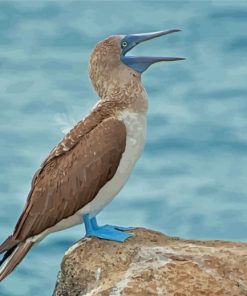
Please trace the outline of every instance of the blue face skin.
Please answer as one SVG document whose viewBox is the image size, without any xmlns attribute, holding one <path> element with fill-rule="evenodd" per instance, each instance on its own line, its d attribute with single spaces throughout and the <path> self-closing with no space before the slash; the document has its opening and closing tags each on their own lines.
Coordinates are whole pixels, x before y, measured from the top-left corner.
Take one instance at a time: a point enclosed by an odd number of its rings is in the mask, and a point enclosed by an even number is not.
<svg viewBox="0 0 247 296">
<path fill-rule="evenodd" d="M 121 43 L 122 52 L 121 53 L 121 60 L 122 62 L 136 71 L 140 73 L 143 73 L 148 67 L 154 63 L 156 63 L 162 61 L 171 61 L 184 60 L 184 58 L 174 57 L 158 57 L 144 56 L 140 57 L 130 56 L 126 56 L 127 53 L 133 48 L 140 43 L 149 40 L 156 38 L 160 36 L 161 36 L 180 31 L 179 29 L 173 29 L 169 30 L 149 33 L 135 34 L 127 35 L 122 38 Z"/>
</svg>

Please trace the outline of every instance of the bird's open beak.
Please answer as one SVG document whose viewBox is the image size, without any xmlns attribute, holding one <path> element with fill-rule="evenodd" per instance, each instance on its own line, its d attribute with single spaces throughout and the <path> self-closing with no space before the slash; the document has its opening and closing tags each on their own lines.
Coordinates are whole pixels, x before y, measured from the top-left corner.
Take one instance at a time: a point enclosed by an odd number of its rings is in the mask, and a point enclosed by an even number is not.
<svg viewBox="0 0 247 296">
<path fill-rule="evenodd" d="M 122 45 L 122 52 L 121 59 L 123 63 L 124 63 L 135 70 L 141 73 L 145 71 L 149 66 L 155 63 L 163 61 L 174 61 L 183 60 L 186 58 L 178 57 L 162 57 L 142 56 L 138 57 L 134 56 L 126 56 L 127 51 L 128 52 L 137 45 L 145 41 L 146 41 L 165 35 L 181 31 L 180 29 L 171 29 L 169 30 L 161 31 L 149 33 L 136 34 L 126 35 L 122 40 L 121 47 Z"/>
</svg>

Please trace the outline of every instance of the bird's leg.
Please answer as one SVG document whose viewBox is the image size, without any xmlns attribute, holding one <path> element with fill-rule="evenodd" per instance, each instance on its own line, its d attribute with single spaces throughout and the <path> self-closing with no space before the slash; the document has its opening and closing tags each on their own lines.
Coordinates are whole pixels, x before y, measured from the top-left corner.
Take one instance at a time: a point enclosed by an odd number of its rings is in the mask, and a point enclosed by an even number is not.
<svg viewBox="0 0 247 296">
<path fill-rule="evenodd" d="M 96 217 L 95 216 L 91 218 L 90 217 L 91 223 L 94 229 L 98 229 L 99 227 L 97 223 Z"/>
<path fill-rule="evenodd" d="M 92 219 L 89 214 L 87 214 L 83 216 L 83 221 L 85 225 L 86 233 L 86 235 L 91 233 L 92 231 L 93 233 L 94 227 L 94 223 L 91 222 L 93 222 Z"/>
<path fill-rule="evenodd" d="M 96 217 L 92 217 L 91 218 L 89 214 L 87 214 L 83 216 L 83 220 L 85 225 L 86 231 L 86 236 L 91 237 L 93 236 L 108 240 L 116 241 L 121 242 L 125 241 L 125 240 L 130 237 L 134 235 L 133 234 L 125 233 L 122 231 L 130 230 L 134 228 L 123 227 L 113 226 L 110 225 L 98 226 L 97 222 Z"/>
</svg>

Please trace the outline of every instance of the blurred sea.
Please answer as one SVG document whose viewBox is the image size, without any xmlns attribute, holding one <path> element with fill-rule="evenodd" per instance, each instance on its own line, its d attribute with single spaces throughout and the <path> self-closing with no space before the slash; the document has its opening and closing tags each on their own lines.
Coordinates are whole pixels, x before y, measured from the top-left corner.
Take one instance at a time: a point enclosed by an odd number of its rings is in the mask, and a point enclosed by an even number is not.
<svg viewBox="0 0 247 296">
<path fill-rule="evenodd" d="M 70 127 L 88 113 L 97 100 L 87 75 L 88 58 L 95 43 L 111 34 L 123 34 L 156 31 L 175 27 L 182 28 L 182 32 L 145 43 L 134 50 L 133 54 L 143 54 L 184 56 L 188 59 L 183 62 L 155 64 L 143 76 L 143 82 L 149 95 L 149 115 L 147 143 L 144 152 L 127 184 L 116 199 L 99 215 L 99 222 L 141 226 L 159 230 L 167 234 L 187 238 L 236 240 L 247 241 L 247 33 L 247 1 L 241 1 L 74 1 L 20 1 L 0 1 L 0 215 L 0 241 L 4 240 L 11 232 L 22 209 L 29 189 L 32 176 L 44 158 Z M 60 262 L 65 250 L 84 235 L 84 226 L 79 226 L 50 236 L 32 250 L 18 268 L 0 286 L 0 296 L 34 295 L 39 296 L 52 295 Z"/>
</svg>

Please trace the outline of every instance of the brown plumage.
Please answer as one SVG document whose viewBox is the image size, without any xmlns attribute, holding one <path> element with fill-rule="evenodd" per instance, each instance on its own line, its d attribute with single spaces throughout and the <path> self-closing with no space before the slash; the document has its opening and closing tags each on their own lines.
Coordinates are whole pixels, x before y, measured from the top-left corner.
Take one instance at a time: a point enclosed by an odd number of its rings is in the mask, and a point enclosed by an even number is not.
<svg viewBox="0 0 247 296">
<path fill-rule="evenodd" d="M 28 196 L 26 205 L 15 227 L 13 234 L 7 238 L 0 247 L 0 253 L 10 250 L 8 256 L 5 260 L 12 254 L 11 260 L 0 271 L 0 281 L 9 274 L 33 245 L 32 238 L 55 225 L 60 221 L 71 216 L 84 206 L 94 199 L 102 186 L 114 176 L 125 148 L 126 138 L 126 132 L 125 125 L 115 117 L 116 111 L 121 111 L 128 105 L 136 108 L 133 95 L 128 97 L 122 93 L 116 82 L 111 87 L 110 77 L 105 77 L 106 68 L 112 67 L 112 69 L 121 67 L 125 74 L 129 73 L 129 84 L 132 80 L 139 80 L 138 74 L 124 65 L 120 65 L 119 56 L 120 49 L 119 42 L 119 37 L 111 37 L 97 45 L 92 54 L 89 70 L 91 80 L 97 92 L 101 96 L 101 100 L 87 117 L 78 123 L 51 152 L 34 176 L 30 192 Z M 112 57 L 117 56 L 111 60 L 111 66 L 107 64 L 107 55 Z M 107 87 L 112 90 L 107 93 Z"/>
<path fill-rule="evenodd" d="M 2 280 L 11 273 L 14 269 L 20 262 L 24 256 L 25 256 L 32 246 L 33 244 L 33 242 L 29 241 L 24 241 L 15 246 L 7 251 L 3 260 L 2 260 L 4 264 L 0 274 L 0 281 Z M 7 259 L 10 258 L 10 260 Z M 6 263 L 5 261 L 6 259 Z"/>
<path fill-rule="evenodd" d="M 114 174 L 118 166 L 121 156 L 124 151 L 126 138 L 126 132 L 124 124 L 111 116 L 108 106 L 109 102 L 103 102 L 84 120 L 73 128 L 50 154 L 35 175 L 32 183 L 32 187 L 28 197 L 27 203 L 22 214 L 17 223 L 13 234 L 0 247 L 1 253 L 7 250 L 31 237 L 39 234 L 48 228 L 52 227 L 58 222 L 72 215 L 88 203 L 95 197 L 99 190 Z M 19 250 L 23 254 L 23 249 Z M 0 280 L 3 276 L 4 275 L 0 275 Z"/>
<path fill-rule="evenodd" d="M 34 176 L 32 182 L 26 205 L 18 221 L 12 234 L 0 246 L 0 253 L 5 253 L 0 263 L 0 281 L 4 279 L 19 263 L 33 245 L 49 233 L 70 227 L 81 222 L 81 217 L 90 214 L 93 218 L 118 193 L 127 180 L 133 168 L 143 149 L 145 141 L 147 102 L 146 92 L 141 82 L 141 74 L 149 65 L 158 61 L 166 61 L 177 60 L 182 58 L 152 58 L 147 57 L 135 58 L 125 57 L 126 51 L 123 47 L 128 45 L 128 40 L 123 42 L 125 36 L 112 36 L 97 44 L 91 55 L 89 66 L 89 75 L 100 100 L 88 116 L 77 124 L 50 153 Z M 139 43 L 163 35 L 179 31 L 176 29 L 172 30 L 143 34 L 128 35 L 131 41 L 129 50 Z M 124 239 L 131 235 L 121 234 Z M 115 239 L 114 235 L 104 239 Z M 133 67 L 133 62 L 137 64 Z"/>
</svg>

